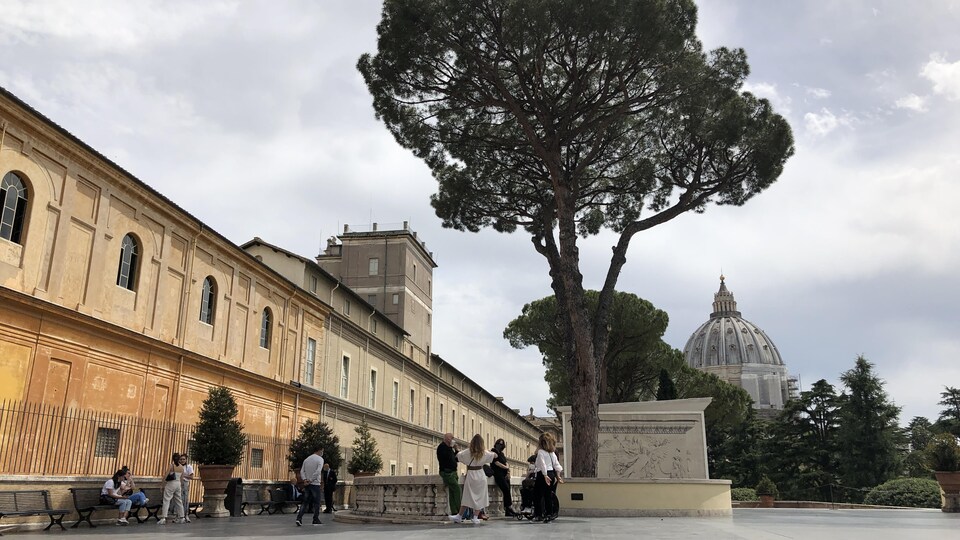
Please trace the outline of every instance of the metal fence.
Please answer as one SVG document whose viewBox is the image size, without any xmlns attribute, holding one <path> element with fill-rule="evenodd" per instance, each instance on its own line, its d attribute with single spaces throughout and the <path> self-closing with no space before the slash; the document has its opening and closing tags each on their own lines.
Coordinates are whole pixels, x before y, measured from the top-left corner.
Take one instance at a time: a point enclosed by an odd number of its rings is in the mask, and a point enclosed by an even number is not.
<svg viewBox="0 0 960 540">
<path fill-rule="evenodd" d="M 44 404 L 3 401 L 0 405 L 0 475 L 109 477 L 123 465 L 127 465 L 137 478 L 163 477 L 173 452 L 189 452 L 194 426 L 165 420 L 152 420 L 102 412 L 63 408 Z M 243 461 L 234 474 L 247 480 L 285 480 L 289 477 L 286 456 L 291 440 L 249 435 Z M 200 498 L 200 481 L 191 484 L 191 500 Z"/>
</svg>

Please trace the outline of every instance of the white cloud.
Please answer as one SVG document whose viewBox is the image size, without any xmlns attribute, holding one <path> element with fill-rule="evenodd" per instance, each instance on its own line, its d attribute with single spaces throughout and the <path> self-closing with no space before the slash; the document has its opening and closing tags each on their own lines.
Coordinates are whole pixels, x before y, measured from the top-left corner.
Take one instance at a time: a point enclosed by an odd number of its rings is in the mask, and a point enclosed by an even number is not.
<svg viewBox="0 0 960 540">
<path fill-rule="evenodd" d="M 960 61 L 949 63 L 943 55 L 933 54 L 928 62 L 922 68 L 920 74 L 933 83 L 933 89 L 936 94 L 946 95 L 949 100 L 960 100 Z"/>
<path fill-rule="evenodd" d="M 749 92 L 759 97 L 768 99 L 772 104 L 777 112 L 784 115 L 789 115 L 792 101 L 790 97 L 781 95 L 778 90 L 776 84 L 765 83 L 765 82 L 752 83 L 748 81 L 743 86 L 743 91 Z"/>
<path fill-rule="evenodd" d="M 907 109 L 919 112 L 924 112 L 927 110 L 925 97 L 919 96 L 913 93 L 896 100 L 895 107 L 899 109 Z"/>
<path fill-rule="evenodd" d="M 823 99 L 827 98 L 831 96 L 831 92 L 826 89 L 813 87 L 809 87 L 806 89 L 806 93 L 818 99 Z"/>
<path fill-rule="evenodd" d="M 819 113 L 806 113 L 804 116 L 804 123 L 807 131 L 815 136 L 820 137 L 825 136 L 842 126 L 847 127 L 851 127 L 851 122 L 848 116 L 837 116 L 827 108 L 822 108 Z"/>
</svg>

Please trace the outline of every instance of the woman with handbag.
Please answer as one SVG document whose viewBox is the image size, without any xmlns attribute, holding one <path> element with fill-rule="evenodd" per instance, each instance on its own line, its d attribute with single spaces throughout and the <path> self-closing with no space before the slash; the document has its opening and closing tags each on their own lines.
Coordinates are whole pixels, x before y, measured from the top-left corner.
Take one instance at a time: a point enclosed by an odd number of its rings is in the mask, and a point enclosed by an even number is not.
<svg viewBox="0 0 960 540">
<path fill-rule="evenodd" d="M 472 439 L 468 448 L 457 454 L 457 460 L 467 465 L 467 470 L 462 489 L 463 491 L 459 513 L 449 516 L 452 522 L 462 522 L 467 514 L 468 508 L 472 513 L 473 517 L 471 519 L 474 524 L 480 524 L 479 512 L 489 504 L 487 485 L 487 477 L 483 470 L 483 466 L 492 463 L 496 456 L 493 452 L 485 451 L 484 439 L 477 433 Z"/>
<path fill-rule="evenodd" d="M 179 453 L 174 453 L 165 475 L 163 487 L 163 499 L 159 516 L 158 525 L 164 525 L 171 503 L 172 503 L 176 518 L 173 523 L 184 523 L 182 498 L 181 493 L 181 479 L 184 469 L 180 462 L 180 457 Z"/>
</svg>

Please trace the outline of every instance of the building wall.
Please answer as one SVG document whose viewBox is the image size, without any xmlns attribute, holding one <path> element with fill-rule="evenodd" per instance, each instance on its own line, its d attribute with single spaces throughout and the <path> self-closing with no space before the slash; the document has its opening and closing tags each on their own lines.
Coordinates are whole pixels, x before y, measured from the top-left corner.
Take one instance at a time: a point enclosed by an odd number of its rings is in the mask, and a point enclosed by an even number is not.
<svg viewBox="0 0 960 540">
<path fill-rule="evenodd" d="M 444 404 L 447 424 L 453 408 L 477 429 L 507 439 L 517 474 L 523 474 L 524 460 L 539 431 L 449 365 L 400 339 L 403 329 L 384 323 L 372 334 L 370 316 L 352 292 L 327 277 L 312 285 L 318 274 L 294 261 L 267 260 L 242 250 L 120 168 L 3 92 L 0 96 L 0 175 L 16 170 L 28 184 L 29 203 L 21 242 L 0 241 L 0 399 L 30 401 L 188 423 L 196 422 L 199 407 L 210 385 L 224 385 L 234 390 L 246 430 L 252 434 L 293 438 L 300 423 L 310 417 L 329 421 L 346 449 L 354 439 L 353 427 L 365 419 L 377 433 L 388 472 L 390 461 L 396 462 L 398 474 L 436 472 L 435 448 L 447 427 L 439 425 L 439 405 Z M 123 236 L 135 237 L 139 248 L 137 270 L 131 291 L 116 284 Z M 199 320 L 203 281 L 210 276 L 217 284 L 212 325 Z M 306 380 L 308 342 L 317 342 L 313 381 Z M 268 346 L 261 347 L 261 320 L 266 309 L 272 313 Z M 342 357 L 350 357 L 348 392 L 340 398 Z M 378 372 L 377 403 L 368 408 L 370 370 Z M 398 411 L 392 409 L 392 381 L 399 382 Z M 471 437 L 457 417 L 457 436 L 467 441 Z M 430 422 L 424 408 L 430 397 Z M 409 417 L 412 388 L 414 415 Z"/>
</svg>

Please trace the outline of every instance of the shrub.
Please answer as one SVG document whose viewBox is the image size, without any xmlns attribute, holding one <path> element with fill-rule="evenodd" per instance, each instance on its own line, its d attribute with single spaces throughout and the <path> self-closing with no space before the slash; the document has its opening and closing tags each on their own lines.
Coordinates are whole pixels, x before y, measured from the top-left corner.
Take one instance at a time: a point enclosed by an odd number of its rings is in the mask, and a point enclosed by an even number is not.
<svg viewBox="0 0 960 540">
<path fill-rule="evenodd" d="M 776 484 L 765 475 L 762 476 L 755 489 L 758 496 L 769 495 L 775 498 L 778 497 L 779 493 Z"/>
<path fill-rule="evenodd" d="M 935 471 L 947 472 L 956 471 L 960 471 L 960 444 L 955 436 L 950 433 L 940 433 L 931 438 L 924 450 L 928 465 Z"/>
<path fill-rule="evenodd" d="M 307 456 L 315 452 L 317 446 L 323 446 L 323 460 L 334 470 L 339 469 L 342 461 L 338 436 L 334 435 L 332 429 L 324 422 L 319 422 L 309 419 L 300 426 L 298 436 L 290 444 L 287 458 L 290 469 L 298 472 Z"/>
<path fill-rule="evenodd" d="M 755 489 L 751 488 L 742 488 L 735 488 L 731 489 L 731 497 L 733 501 L 758 501 L 758 496 Z"/>
<path fill-rule="evenodd" d="M 940 488 L 936 480 L 917 478 L 898 478 L 875 487 L 865 496 L 864 503 L 874 505 L 926 508 L 941 508 L 941 501 Z"/>
<path fill-rule="evenodd" d="M 203 401 L 199 413 L 199 422 L 195 425 L 194 438 L 191 453 L 195 462 L 204 465 L 223 465 L 238 466 L 242 460 L 247 439 L 243 432 L 243 425 L 237 420 L 238 408 L 235 400 L 229 389 L 222 387 L 210 387 L 207 399 Z"/>
<path fill-rule="evenodd" d="M 355 475 L 359 472 L 363 472 L 375 474 L 379 473 L 382 468 L 382 460 L 375 440 L 370 432 L 369 427 L 365 421 L 354 429 L 358 436 L 353 442 L 353 454 L 347 465 L 348 472 Z"/>
</svg>

